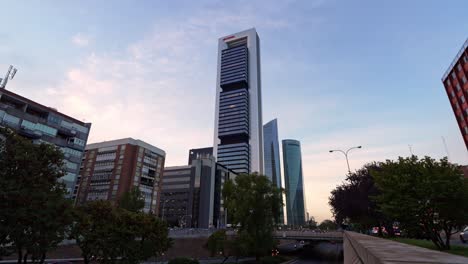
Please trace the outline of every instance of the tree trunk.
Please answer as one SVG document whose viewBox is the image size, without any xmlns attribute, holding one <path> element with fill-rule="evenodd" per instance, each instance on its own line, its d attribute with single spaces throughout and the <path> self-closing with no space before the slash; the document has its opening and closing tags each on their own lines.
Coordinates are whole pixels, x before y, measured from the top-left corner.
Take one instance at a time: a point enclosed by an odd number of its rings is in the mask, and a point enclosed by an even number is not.
<svg viewBox="0 0 468 264">
<path fill-rule="evenodd" d="M 83 253 L 83 258 L 84 264 L 89 264 L 89 260 L 86 254 L 85 256 Z"/>
<path fill-rule="evenodd" d="M 445 243 L 445 248 L 448 250 L 450 250 L 450 243 L 451 233 L 451 229 L 450 231 L 446 230 L 444 230 L 445 234 L 446 234 Z"/>
<path fill-rule="evenodd" d="M 46 256 L 46 254 L 47 253 L 43 252 L 40 260 L 40 264 L 43 264 L 45 260 Z"/>
<path fill-rule="evenodd" d="M 18 258 L 17 260 L 17 264 L 21 264 L 22 262 L 22 250 L 21 246 L 18 246 L 17 249 Z"/>
<path fill-rule="evenodd" d="M 27 264 L 28 252 L 27 250 L 23 257 L 23 264 Z"/>
</svg>

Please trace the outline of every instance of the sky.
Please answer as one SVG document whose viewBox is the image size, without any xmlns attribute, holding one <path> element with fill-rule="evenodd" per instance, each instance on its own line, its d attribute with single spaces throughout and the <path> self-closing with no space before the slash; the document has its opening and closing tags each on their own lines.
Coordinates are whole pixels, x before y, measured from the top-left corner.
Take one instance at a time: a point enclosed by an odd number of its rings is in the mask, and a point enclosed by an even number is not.
<svg viewBox="0 0 468 264">
<path fill-rule="evenodd" d="M 323 0 L 247 1 L 119 1 L 56 1 L 9 1 L 0 19 L 0 76 L 12 63 L 19 71 L 8 85 L 7 89 L 92 124 L 89 143 L 126 137 L 141 139 L 166 151 L 166 166 L 186 164 L 189 149 L 213 145 L 216 83 L 217 38 L 254 27 L 260 36 L 261 44 L 263 122 L 278 118 L 280 139 L 291 138 L 301 141 L 303 167 L 308 213 L 319 221 L 332 217 L 328 203 L 329 192 L 345 179 L 347 170 L 344 156 L 339 153 L 329 153 L 329 149 L 345 149 L 362 144 L 362 148 L 349 154 L 352 171 L 367 163 L 410 155 L 410 149 L 415 155 L 439 158 L 448 155 L 451 162 L 468 165 L 468 154 L 441 81 L 442 76 L 468 36 L 467 0 L 440 1 L 421 0 L 367 1 Z M 442 137 L 447 142 L 447 152 Z"/>
</svg>

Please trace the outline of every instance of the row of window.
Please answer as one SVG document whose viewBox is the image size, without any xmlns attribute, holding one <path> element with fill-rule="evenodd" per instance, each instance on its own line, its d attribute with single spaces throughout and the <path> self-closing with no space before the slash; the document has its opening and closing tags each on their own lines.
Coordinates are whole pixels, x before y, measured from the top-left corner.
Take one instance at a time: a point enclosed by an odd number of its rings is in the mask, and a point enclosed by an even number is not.
<svg viewBox="0 0 468 264">
<path fill-rule="evenodd" d="M 28 129 L 35 131 L 39 131 L 45 134 L 55 137 L 57 134 L 57 129 L 53 128 L 43 124 L 38 123 L 34 123 L 27 120 L 23 120 L 21 126 Z"/>
<path fill-rule="evenodd" d="M 82 154 L 82 152 L 77 150 L 68 148 L 66 147 L 62 147 L 61 149 L 64 154 L 68 154 L 75 157 L 81 158 Z"/>
</svg>

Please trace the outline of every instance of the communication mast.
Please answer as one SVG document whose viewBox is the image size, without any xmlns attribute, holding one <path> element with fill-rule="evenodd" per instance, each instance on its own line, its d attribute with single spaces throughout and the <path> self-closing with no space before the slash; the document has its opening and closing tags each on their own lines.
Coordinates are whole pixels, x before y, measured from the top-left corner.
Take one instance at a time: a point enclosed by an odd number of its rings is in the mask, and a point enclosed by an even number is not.
<svg viewBox="0 0 468 264">
<path fill-rule="evenodd" d="M 5 89 L 6 85 L 7 85 L 8 81 L 13 79 L 17 71 L 17 69 L 12 66 L 14 65 L 10 65 L 6 74 L 4 78 L 2 80 L 0 77 L 0 89 Z"/>
</svg>

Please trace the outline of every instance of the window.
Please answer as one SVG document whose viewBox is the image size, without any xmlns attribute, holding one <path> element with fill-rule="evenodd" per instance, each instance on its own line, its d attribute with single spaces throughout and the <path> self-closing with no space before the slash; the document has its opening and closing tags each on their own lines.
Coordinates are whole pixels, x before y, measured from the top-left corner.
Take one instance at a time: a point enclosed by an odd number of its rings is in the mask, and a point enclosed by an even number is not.
<svg viewBox="0 0 468 264">
<path fill-rule="evenodd" d="M 458 64 L 457 66 L 457 70 L 459 71 L 463 71 L 462 70 L 461 64 Z"/>
<path fill-rule="evenodd" d="M 468 127 L 466 126 L 464 126 L 464 130 L 465 134 L 468 134 Z"/>
<path fill-rule="evenodd" d="M 466 77 L 464 75 L 462 78 L 462 82 L 464 85 L 467 81 Z"/>
<path fill-rule="evenodd" d="M 35 131 L 39 131 L 44 133 L 55 137 L 57 133 L 57 130 L 54 128 L 38 123 L 34 123 L 27 120 L 23 120 L 21 126 L 28 129 Z"/>
<path fill-rule="evenodd" d="M 452 72 L 451 75 L 453 77 L 451 78 L 455 80 L 456 78 L 456 76 L 455 72 Z"/>
<path fill-rule="evenodd" d="M 11 124 L 18 125 L 20 121 L 20 119 L 14 116 L 10 115 L 6 113 L 5 112 L 3 119 L 6 122 Z"/>
<path fill-rule="evenodd" d="M 460 85 L 457 83 L 456 87 L 457 91 L 460 91 L 461 89 Z"/>
<path fill-rule="evenodd" d="M 81 151 L 76 150 L 68 148 L 62 147 L 61 149 L 64 154 L 68 154 L 72 156 L 79 157 L 81 157 L 82 153 Z"/>
<path fill-rule="evenodd" d="M 449 85 L 450 87 L 451 83 L 450 79 L 447 79 L 447 85 Z"/>
<path fill-rule="evenodd" d="M 465 103 L 465 98 L 462 94 L 461 99 L 462 103 Z"/>
</svg>

